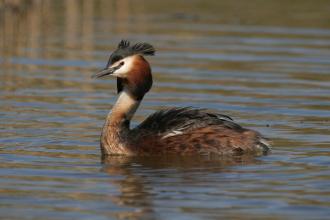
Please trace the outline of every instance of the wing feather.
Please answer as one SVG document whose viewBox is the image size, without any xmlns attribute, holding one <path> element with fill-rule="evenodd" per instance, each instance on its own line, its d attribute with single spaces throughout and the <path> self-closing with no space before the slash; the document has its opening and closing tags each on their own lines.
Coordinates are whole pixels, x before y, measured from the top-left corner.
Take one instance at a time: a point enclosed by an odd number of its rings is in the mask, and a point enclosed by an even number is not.
<svg viewBox="0 0 330 220">
<path fill-rule="evenodd" d="M 212 125 L 222 126 L 237 131 L 242 131 L 246 130 L 234 122 L 232 118 L 226 115 L 212 112 L 210 110 L 202 109 L 198 109 L 190 107 L 183 107 L 181 108 L 174 108 L 162 110 L 158 111 L 151 115 L 147 118 L 138 126 L 134 129 L 140 130 L 144 130 L 148 133 L 151 132 L 160 136 L 166 137 L 167 136 L 173 136 L 170 134 L 182 134 L 189 131 L 200 128 Z"/>
</svg>

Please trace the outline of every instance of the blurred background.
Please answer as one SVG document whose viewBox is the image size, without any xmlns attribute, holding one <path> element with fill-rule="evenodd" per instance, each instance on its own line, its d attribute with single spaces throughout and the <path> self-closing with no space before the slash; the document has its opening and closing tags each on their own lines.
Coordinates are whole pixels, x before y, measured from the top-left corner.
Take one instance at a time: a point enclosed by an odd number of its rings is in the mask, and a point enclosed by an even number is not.
<svg viewBox="0 0 330 220">
<path fill-rule="evenodd" d="M 115 1 L 107 0 L 0 0 L 0 219 L 174 219 L 216 219 L 221 218 L 250 219 L 326 219 L 330 214 L 330 51 L 330 2 L 326 0 L 262 0 L 176 1 L 128 0 Z M 179 159 L 161 158 L 108 158 L 101 164 L 99 145 L 99 137 L 104 120 L 116 99 L 116 84 L 113 78 L 93 80 L 89 76 L 106 65 L 109 56 L 121 39 L 153 44 L 157 51 L 156 56 L 147 58 L 153 68 L 154 86 L 145 98 L 134 119 L 134 126 L 155 110 L 173 106 L 194 106 L 214 109 L 231 116 L 242 125 L 258 130 L 274 142 L 273 154 L 263 157 L 226 159 L 219 161 L 191 158 Z"/>
</svg>

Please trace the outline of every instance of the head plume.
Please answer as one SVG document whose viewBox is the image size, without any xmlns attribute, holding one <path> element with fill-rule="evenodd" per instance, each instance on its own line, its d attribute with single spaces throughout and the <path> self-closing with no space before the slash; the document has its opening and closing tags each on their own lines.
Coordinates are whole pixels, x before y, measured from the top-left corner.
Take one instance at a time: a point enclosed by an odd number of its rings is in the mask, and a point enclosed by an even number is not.
<svg viewBox="0 0 330 220">
<path fill-rule="evenodd" d="M 137 43 L 131 46 L 130 42 L 126 40 L 121 40 L 117 48 L 111 55 L 108 62 L 107 66 L 109 66 L 121 59 L 125 58 L 125 57 L 138 54 L 143 55 L 153 55 L 155 54 L 155 50 L 153 46 L 148 43 Z"/>
<path fill-rule="evenodd" d="M 118 45 L 118 49 L 125 50 L 130 55 L 138 54 L 145 55 L 153 55 L 155 54 L 155 50 L 153 46 L 149 44 L 144 42 L 142 43 L 137 43 L 131 46 L 130 47 L 130 42 L 126 40 L 121 40 L 121 41 Z M 114 54 L 116 52 L 115 50 Z"/>
</svg>

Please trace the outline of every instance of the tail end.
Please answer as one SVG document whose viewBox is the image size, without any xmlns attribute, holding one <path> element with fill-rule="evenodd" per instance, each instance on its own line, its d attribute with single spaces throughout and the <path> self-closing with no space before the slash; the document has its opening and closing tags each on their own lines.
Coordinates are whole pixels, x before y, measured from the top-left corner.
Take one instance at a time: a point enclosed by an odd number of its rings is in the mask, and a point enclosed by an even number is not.
<svg viewBox="0 0 330 220">
<path fill-rule="evenodd" d="M 269 139 L 263 137 L 259 137 L 257 141 L 256 146 L 264 155 L 270 152 L 271 150 L 271 143 Z"/>
</svg>

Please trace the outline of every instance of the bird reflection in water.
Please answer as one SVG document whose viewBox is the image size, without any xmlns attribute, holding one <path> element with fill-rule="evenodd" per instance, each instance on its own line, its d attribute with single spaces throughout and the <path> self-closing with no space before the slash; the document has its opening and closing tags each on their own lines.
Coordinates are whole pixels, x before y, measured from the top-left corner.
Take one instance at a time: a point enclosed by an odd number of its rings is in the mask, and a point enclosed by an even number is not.
<svg viewBox="0 0 330 220">
<path fill-rule="evenodd" d="M 111 183 L 119 188 L 120 194 L 113 197 L 113 202 L 118 205 L 124 207 L 133 208 L 133 211 L 127 211 L 119 213 L 118 217 L 122 218 L 137 219 L 157 219 L 154 209 L 154 203 L 160 195 L 157 192 L 157 187 L 161 186 L 166 187 L 164 180 L 166 177 L 166 182 L 170 181 L 177 182 L 186 182 L 188 188 L 191 184 L 203 183 L 205 179 L 202 177 L 208 174 L 232 172 L 231 169 L 234 166 L 250 165 L 263 163 L 253 155 L 243 155 L 232 157 L 222 157 L 216 156 L 212 157 L 200 156 L 199 157 L 193 156 L 189 157 L 185 156 L 164 156 L 150 157 L 146 156 L 142 157 L 112 156 L 102 156 L 103 170 L 111 176 L 119 176 L 119 178 L 111 178 Z"/>
</svg>

